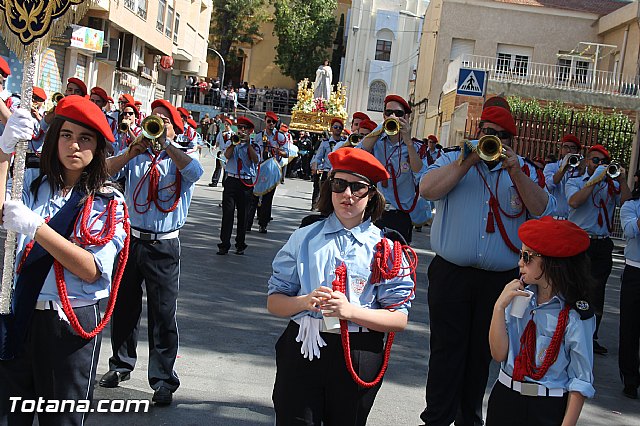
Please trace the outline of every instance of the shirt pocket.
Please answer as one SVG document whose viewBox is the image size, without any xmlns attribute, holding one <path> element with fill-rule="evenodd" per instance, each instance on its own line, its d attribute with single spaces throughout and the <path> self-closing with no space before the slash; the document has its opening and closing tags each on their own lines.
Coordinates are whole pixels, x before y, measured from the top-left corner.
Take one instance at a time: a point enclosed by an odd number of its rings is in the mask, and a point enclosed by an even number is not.
<svg viewBox="0 0 640 426">
<path fill-rule="evenodd" d="M 509 187 L 508 194 L 508 198 L 507 211 L 511 214 L 518 214 L 524 209 L 524 205 L 516 187 L 514 185 Z"/>
<path fill-rule="evenodd" d="M 356 300 L 360 301 L 355 303 L 361 306 L 368 306 L 374 301 L 374 295 L 373 286 L 369 285 L 370 269 L 363 267 L 358 266 L 349 268 L 347 273 L 348 279 L 348 288 L 350 296 L 350 300 L 353 304 Z"/>
</svg>

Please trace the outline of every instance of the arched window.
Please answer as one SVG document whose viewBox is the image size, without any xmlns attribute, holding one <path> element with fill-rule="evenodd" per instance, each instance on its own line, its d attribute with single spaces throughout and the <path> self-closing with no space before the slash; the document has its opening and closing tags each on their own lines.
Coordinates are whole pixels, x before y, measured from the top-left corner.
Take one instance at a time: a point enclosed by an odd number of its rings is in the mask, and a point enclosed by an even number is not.
<svg viewBox="0 0 640 426">
<path fill-rule="evenodd" d="M 369 88 L 369 92 L 367 110 L 372 111 L 383 112 L 384 108 L 384 100 L 386 96 L 387 90 L 386 84 L 382 81 L 378 80 L 374 80 L 371 84 Z"/>
</svg>

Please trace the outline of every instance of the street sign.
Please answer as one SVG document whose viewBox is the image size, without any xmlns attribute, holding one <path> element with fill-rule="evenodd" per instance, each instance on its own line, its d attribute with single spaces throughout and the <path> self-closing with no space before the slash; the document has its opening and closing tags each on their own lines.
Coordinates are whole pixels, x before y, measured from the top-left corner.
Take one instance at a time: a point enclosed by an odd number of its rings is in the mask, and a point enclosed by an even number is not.
<svg viewBox="0 0 640 426">
<path fill-rule="evenodd" d="M 457 94 L 461 95 L 483 97 L 485 93 L 487 72 L 479 70 L 466 68 L 460 68 L 457 87 Z"/>
</svg>

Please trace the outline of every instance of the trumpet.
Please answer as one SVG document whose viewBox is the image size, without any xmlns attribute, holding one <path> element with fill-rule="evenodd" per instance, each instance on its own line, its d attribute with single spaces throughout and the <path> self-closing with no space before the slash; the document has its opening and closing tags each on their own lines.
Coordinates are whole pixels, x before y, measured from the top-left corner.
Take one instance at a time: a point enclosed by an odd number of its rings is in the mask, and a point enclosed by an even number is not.
<svg viewBox="0 0 640 426">
<path fill-rule="evenodd" d="M 63 94 L 59 92 L 55 92 L 52 96 L 52 102 L 57 105 L 58 102 L 64 98 L 64 94 Z"/>
<path fill-rule="evenodd" d="M 355 147 L 361 141 L 363 137 L 361 134 L 357 133 L 353 133 L 348 136 L 347 140 L 343 146 L 346 147 Z"/>
<path fill-rule="evenodd" d="M 383 124 L 383 129 L 386 134 L 390 136 L 392 136 L 398 134 L 400 130 L 400 123 L 396 118 L 392 117 L 390 117 L 385 120 Z"/>
<path fill-rule="evenodd" d="M 578 154 L 571 154 L 568 159 L 567 161 L 567 165 L 572 168 L 578 167 L 582 159 L 582 156 Z"/>
<path fill-rule="evenodd" d="M 159 139 L 165 132 L 164 123 L 163 119 L 155 115 L 151 115 L 144 118 L 141 123 L 140 126 L 142 130 L 141 134 L 135 140 L 131 145 L 131 146 L 141 142 L 143 138 L 152 141 L 152 149 L 157 152 L 162 151 L 162 145 Z"/>
<path fill-rule="evenodd" d="M 620 164 L 614 161 L 609 164 L 606 172 L 608 176 L 612 179 L 614 179 L 618 177 L 621 173 L 621 168 Z"/>
<path fill-rule="evenodd" d="M 127 133 L 129 130 L 129 124 L 125 122 L 121 122 L 118 128 L 119 132 L 123 133 Z"/>
<path fill-rule="evenodd" d="M 241 143 L 241 141 L 240 137 L 236 134 L 232 134 L 230 138 L 230 140 L 233 145 L 237 145 Z"/>
<path fill-rule="evenodd" d="M 477 145 L 476 150 L 479 156 L 483 161 L 488 162 L 492 162 L 506 158 L 506 150 L 502 146 L 501 140 L 497 136 L 491 135 L 485 135 L 480 138 Z"/>
</svg>

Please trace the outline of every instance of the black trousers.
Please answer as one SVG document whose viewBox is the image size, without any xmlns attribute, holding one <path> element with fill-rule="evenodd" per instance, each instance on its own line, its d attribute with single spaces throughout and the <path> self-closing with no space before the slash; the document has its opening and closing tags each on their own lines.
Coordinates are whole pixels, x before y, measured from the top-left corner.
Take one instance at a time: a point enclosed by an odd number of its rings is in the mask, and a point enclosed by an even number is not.
<svg viewBox="0 0 640 426">
<path fill-rule="evenodd" d="M 217 185 L 220 181 L 220 177 L 224 170 L 224 166 L 220 158 L 222 154 L 219 150 L 216 155 L 216 166 L 214 171 L 211 182 Z"/>
<path fill-rule="evenodd" d="M 613 262 L 612 255 L 614 244 L 610 238 L 604 239 L 591 239 L 589 247 L 587 251 L 591 261 L 591 272 L 596 282 L 596 286 L 593 291 L 592 302 L 594 306 L 596 315 L 596 329 L 594 335 L 594 339 L 598 340 L 598 333 L 603 314 L 605 299 L 605 293 L 607 281 L 612 270 Z"/>
<path fill-rule="evenodd" d="M 426 388 L 426 408 L 419 417 L 429 426 L 448 426 L 455 420 L 457 426 L 482 425 L 482 403 L 488 378 L 489 366 L 491 359 L 488 338 L 488 333 L 494 305 L 498 297 L 507 283 L 518 277 L 518 268 L 503 272 L 493 272 L 470 267 L 461 267 L 447 261 L 437 255 L 432 261 L 428 270 L 428 299 L 430 323 L 430 350 L 429 369 Z"/>
<path fill-rule="evenodd" d="M 138 331 L 142 309 L 143 281 L 146 287 L 148 319 L 149 360 L 148 365 L 148 380 L 152 389 L 156 390 L 164 386 L 173 392 L 181 385 L 178 376 L 174 369 L 178 348 L 178 334 L 176 312 L 179 287 L 180 247 L 179 238 L 153 241 L 145 241 L 131 236 L 129 258 L 125 268 L 111 322 L 111 341 L 113 354 L 109 361 L 109 370 L 129 373 L 134 369 L 137 359 Z"/>
<path fill-rule="evenodd" d="M 329 172 L 325 171 L 319 171 L 313 175 L 313 184 L 312 203 L 312 207 L 315 207 L 318 201 L 319 196 L 321 187 L 323 183 L 327 180 Z"/>
<path fill-rule="evenodd" d="M 393 210 L 389 211 L 385 211 L 379 220 L 374 224 L 380 228 L 385 228 L 392 229 L 400 233 L 408 244 L 410 244 L 412 240 L 412 234 L 413 226 L 411 218 L 408 213 L 398 210 Z"/>
<path fill-rule="evenodd" d="M 619 367 L 621 376 L 625 384 L 636 388 L 640 386 L 640 276 L 640 269 L 626 264 L 622 277 L 620 297 L 619 353 Z"/>
<path fill-rule="evenodd" d="M 273 199 L 277 187 L 259 197 L 251 194 L 251 204 L 247 216 L 247 230 L 252 228 L 254 220 L 257 212 L 259 226 L 266 228 L 271 220 Z"/>
<path fill-rule="evenodd" d="M 59 318 L 56 310 L 35 310 L 26 338 L 25 349 L 19 357 L 8 361 L 0 361 L 0 424 L 32 426 L 35 413 L 29 407 L 30 412 L 20 412 L 21 404 L 25 399 L 38 401 L 40 397 L 46 400 L 58 400 L 91 401 L 93 397 L 94 383 L 101 342 L 101 333 L 90 340 L 86 340 L 76 334 L 69 323 Z M 37 413 L 39 425 L 82 425 L 86 418 L 86 413 L 69 412 L 68 407 L 64 413 Z M 73 309 L 80 323 L 86 331 L 94 330 L 100 319 L 98 304 Z M 20 397 L 21 400 L 10 401 L 9 397 Z M 15 412 L 10 412 L 13 404 L 15 404 Z"/>
<path fill-rule="evenodd" d="M 276 378 L 272 396 L 276 415 L 276 425 L 283 426 L 299 425 L 318 426 L 356 426 L 365 425 L 376 395 L 383 381 L 370 389 L 360 388 L 347 371 L 343 351 L 340 334 L 320 333 L 328 346 L 321 348 L 321 358 L 310 361 L 300 355 L 301 344 L 295 341 L 300 327 L 292 320 L 276 343 Z M 371 381 L 378 375 L 384 356 L 384 334 L 376 331 L 366 333 L 350 333 L 350 349 L 354 369 L 362 380 Z"/>
<path fill-rule="evenodd" d="M 224 187 L 222 201 L 222 208 L 223 212 L 220 236 L 221 242 L 217 245 L 221 249 L 228 250 L 231 246 L 230 241 L 233 227 L 234 217 L 234 213 L 237 209 L 236 249 L 243 249 L 247 247 L 245 241 L 247 217 L 247 210 L 251 201 L 252 189 L 244 184 L 240 179 L 228 175 L 223 182 Z"/>
<path fill-rule="evenodd" d="M 499 382 L 496 382 L 491 392 L 488 404 L 486 426 L 557 426 L 562 424 L 568 400 L 568 392 L 561 397 L 535 396 L 524 396 Z"/>
</svg>

